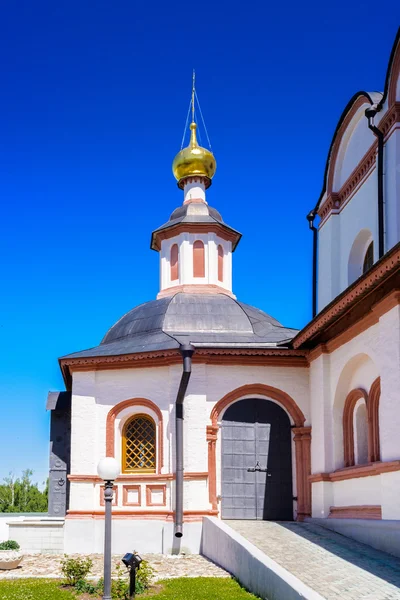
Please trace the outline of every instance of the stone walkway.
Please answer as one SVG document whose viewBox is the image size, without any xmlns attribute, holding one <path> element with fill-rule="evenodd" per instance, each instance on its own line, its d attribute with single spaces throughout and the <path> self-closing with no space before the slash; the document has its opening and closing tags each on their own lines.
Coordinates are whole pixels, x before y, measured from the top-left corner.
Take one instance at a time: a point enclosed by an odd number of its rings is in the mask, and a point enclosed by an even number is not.
<svg viewBox="0 0 400 600">
<path fill-rule="evenodd" d="M 374 549 L 314 524 L 302 523 L 279 523 L 256 521 L 224 521 L 230 526 L 274 560 L 328 600 L 400 600 L 400 559 Z"/>
<path fill-rule="evenodd" d="M 177 556 L 170 556 L 155 554 L 150 555 L 143 555 L 142 558 L 148 560 L 155 570 L 155 580 L 183 577 L 231 577 L 228 573 L 207 559 L 199 555 Z M 62 578 L 60 563 L 62 556 L 58 555 L 40 554 L 34 555 L 26 555 L 23 560 L 20 567 L 12 571 L 0 571 L 0 579 L 8 579 L 32 577 L 57 578 Z M 91 571 L 92 577 L 96 579 L 102 578 L 103 568 L 103 555 L 91 555 L 90 557 L 93 561 L 93 567 Z M 121 556 L 113 557 L 113 565 L 121 564 Z"/>
</svg>

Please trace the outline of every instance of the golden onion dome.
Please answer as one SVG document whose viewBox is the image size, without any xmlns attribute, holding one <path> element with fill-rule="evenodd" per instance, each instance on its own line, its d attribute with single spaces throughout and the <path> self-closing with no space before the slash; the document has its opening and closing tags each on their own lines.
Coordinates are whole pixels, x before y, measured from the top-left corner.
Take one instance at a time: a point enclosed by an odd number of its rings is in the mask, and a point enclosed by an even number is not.
<svg viewBox="0 0 400 600">
<path fill-rule="evenodd" d="M 216 161 L 212 152 L 198 145 L 196 134 L 197 125 L 193 121 L 190 126 L 191 132 L 191 137 L 189 145 L 178 153 L 174 159 L 172 167 L 173 173 L 178 182 L 190 176 L 202 176 L 209 180 L 207 187 L 211 184 L 211 180 L 215 173 L 216 169 Z"/>
</svg>

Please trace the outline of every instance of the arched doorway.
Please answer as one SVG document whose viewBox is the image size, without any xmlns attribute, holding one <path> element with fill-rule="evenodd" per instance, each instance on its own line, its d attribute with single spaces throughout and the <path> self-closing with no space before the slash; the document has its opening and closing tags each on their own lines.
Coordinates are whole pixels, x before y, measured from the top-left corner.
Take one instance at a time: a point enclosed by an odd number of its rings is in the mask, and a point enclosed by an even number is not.
<svg viewBox="0 0 400 600">
<path fill-rule="evenodd" d="M 291 427 L 288 415 L 279 405 L 271 401 L 257 398 L 239 400 L 227 408 L 222 420 L 222 475 L 221 516 L 225 519 L 293 520 L 293 513 Z"/>
</svg>

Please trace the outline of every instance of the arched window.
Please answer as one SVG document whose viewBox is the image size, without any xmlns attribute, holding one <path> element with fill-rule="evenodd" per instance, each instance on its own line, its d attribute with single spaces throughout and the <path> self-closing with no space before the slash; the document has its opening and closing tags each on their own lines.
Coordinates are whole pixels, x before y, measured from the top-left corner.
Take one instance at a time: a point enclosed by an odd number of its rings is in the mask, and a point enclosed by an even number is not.
<svg viewBox="0 0 400 600">
<path fill-rule="evenodd" d="M 354 435 L 354 444 L 355 464 L 359 465 L 368 463 L 368 432 L 367 411 L 367 407 L 364 399 L 360 399 L 357 403 L 354 409 L 353 419 Z"/>
<path fill-rule="evenodd" d="M 222 282 L 223 282 L 223 278 L 224 272 L 223 274 L 224 263 L 223 265 L 224 257 L 224 253 L 222 245 L 218 245 L 218 280 Z"/>
<path fill-rule="evenodd" d="M 147 415 L 139 414 L 128 420 L 124 427 L 123 431 L 122 442 L 123 472 L 130 472 L 135 471 L 154 473 L 156 470 L 156 427 L 154 421 Z"/>
<path fill-rule="evenodd" d="M 196 240 L 193 245 L 193 277 L 205 277 L 205 255 L 204 244 L 201 240 Z"/>
<path fill-rule="evenodd" d="M 179 253 L 178 246 L 179 245 L 175 244 L 171 247 L 170 257 L 171 279 L 171 281 L 177 280 L 179 277 Z"/>
<path fill-rule="evenodd" d="M 350 251 L 348 263 L 348 284 L 352 284 L 357 279 L 368 269 L 373 265 L 373 244 L 371 231 L 367 229 L 362 229 L 356 237 Z"/>
<path fill-rule="evenodd" d="M 368 247 L 365 254 L 364 258 L 363 267 L 363 274 L 367 272 L 373 265 L 374 261 L 374 255 L 373 257 L 374 251 L 373 246 L 373 242 L 371 242 Z"/>
<path fill-rule="evenodd" d="M 368 426 L 367 411 L 368 395 L 366 391 L 361 388 L 358 388 L 353 390 L 348 394 L 344 404 L 343 417 L 343 433 L 344 455 L 344 467 L 354 466 L 357 458 L 357 464 L 361 464 L 360 461 L 361 456 L 364 458 L 365 453 L 368 460 Z M 356 409 L 360 409 L 359 415 Z M 366 444 L 366 451 L 363 449 Z"/>
</svg>

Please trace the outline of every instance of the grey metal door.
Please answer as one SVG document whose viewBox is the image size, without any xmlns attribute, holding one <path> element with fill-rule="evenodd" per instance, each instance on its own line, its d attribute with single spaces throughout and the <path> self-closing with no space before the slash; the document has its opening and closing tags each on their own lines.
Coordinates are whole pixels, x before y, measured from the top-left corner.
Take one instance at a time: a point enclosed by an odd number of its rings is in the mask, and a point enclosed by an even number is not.
<svg viewBox="0 0 400 600">
<path fill-rule="evenodd" d="M 293 516 L 291 449 L 291 435 L 289 418 L 283 409 L 271 401 L 259 399 L 247 399 L 238 402 L 229 407 L 224 416 L 222 426 L 222 518 L 229 519 L 291 520 Z"/>
</svg>

